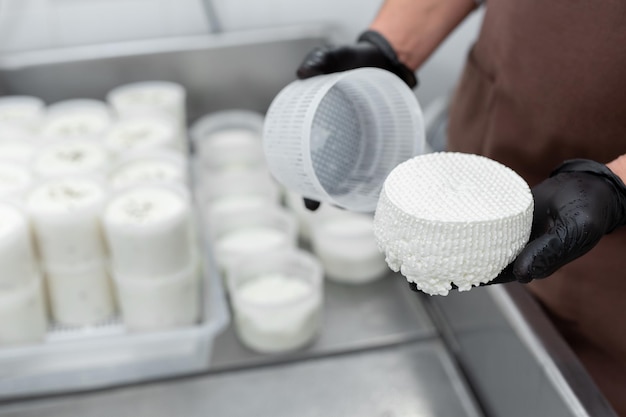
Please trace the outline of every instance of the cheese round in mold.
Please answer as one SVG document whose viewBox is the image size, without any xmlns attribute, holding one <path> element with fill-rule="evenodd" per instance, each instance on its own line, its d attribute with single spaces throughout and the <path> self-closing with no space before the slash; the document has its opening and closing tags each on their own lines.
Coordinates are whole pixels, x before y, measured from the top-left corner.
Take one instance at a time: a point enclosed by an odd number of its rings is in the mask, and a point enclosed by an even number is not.
<svg viewBox="0 0 626 417">
<path fill-rule="evenodd" d="M 511 169 L 493 160 L 477 155 L 443 152 L 418 156 L 397 166 L 386 179 L 375 214 L 374 231 L 379 247 L 385 254 L 388 265 L 395 271 L 399 271 L 420 290 L 429 294 L 447 295 L 453 282 L 461 292 L 492 280 L 515 258 L 528 241 L 532 225 L 533 199 L 528 184 Z"/>
<path fill-rule="evenodd" d="M 140 117 L 121 121 L 115 124 L 105 136 L 104 139 L 105 146 L 109 149 L 116 155 L 121 157 L 131 152 L 159 149 L 175 149 L 177 146 L 176 129 L 172 123 L 157 118 L 147 117 Z"/>
<path fill-rule="evenodd" d="M 110 111 L 107 105 L 103 102 L 97 100 L 87 99 L 75 99 L 58 102 L 53 104 L 48 108 L 48 113 L 41 129 L 41 136 L 49 140 L 71 139 L 82 138 L 91 138 L 98 137 L 109 128 L 112 122 Z"/>
<path fill-rule="evenodd" d="M 85 176 L 104 177 L 110 166 L 110 160 L 108 152 L 98 142 L 82 139 L 72 139 L 51 143 L 38 152 L 34 158 L 33 169 L 36 175 L 43 178 L 76 175 Z"/>
<path fill-rule="evenodd" d="M 154 279 L 172 275 L 188 267 L 193 258 L 193 241 L 191 232 L 192 214 L 189 200 L 172 189 L 156 186 L 138 186 L 120 193 L 109 202 L 104 214 L 104 225 L 110 249 L 114 275 L 116 279 Z"/>
<path fill-rule="evenodd" d="M 38 275 L 38 270 L 31 238 L 30 225 L 25 214 L 16 207 L 5 203 L 0 203 L 0 272 L 0 289 L 13 288 L 24 285 Z"/>
<path fill-rule="evenodd" d="M 0 199 L 17 203 L 21 203 L 25 195 L 33 183 L 33 177 L 30 171 L 24 165 L 9 161 L 0 161 Z"/>
<path fill-rule="evenodd" d="M 0 97 L 0 126 L 4 126 L 20 128 L 31 132 L 38 129 L 42 121 L 46 104 L 40 98 L 29 96 L 21 96 L 8 96 Z"/>
<path fill-rule="evenodd" d="M 31 278 L 21 286 L 7 289 L 0 289 L 0 346 L 39 343 L 44 340 L 47 326 L 46 307 L 42 280 L 38 275 Z"/>
<path fill-rule="evenodd" d="M 126 160 L 118 165 L 112 172 L 109 178 L 109 183 L 113 189 L 123 189 L 129 187 L 145 184 L 187 184 L 187 168 L 186 161 L 180 153 L 172 151 L 156 151 L 148 153 L 142 153 Z"/>
<path fill-rule="evenodd" d="M 105 203 L 106 193 L 99 183 L 92 180 L 81 178 L 67 178 L 49 181 L 35 188 L 29 195 L 27 199 L 27 208 L 33 222 L 37 244 L 42 260 L 45 264 L 58 266 L 81 265 L 104 260 L 106 256 L 106 251 L 100 223 L 102 209 Z"/>
</svg>

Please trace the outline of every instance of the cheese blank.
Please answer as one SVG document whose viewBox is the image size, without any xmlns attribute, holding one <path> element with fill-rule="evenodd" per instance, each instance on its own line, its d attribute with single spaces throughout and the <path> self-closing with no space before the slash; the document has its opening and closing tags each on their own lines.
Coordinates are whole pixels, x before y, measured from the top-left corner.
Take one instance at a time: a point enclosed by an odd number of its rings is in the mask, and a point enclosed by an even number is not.
<svg viewBox="0 0 626 417">
<path fill-rule="evenodd" d="M 470 290 L 473 286 L 493 280 L 518 254 L 528 241 L 532 223 L 533 201 L 529 187 L 523 179 L 508 167 L 482 156 L 468 154 L 440 152 L 418 156 L 401 164 L 392 171 L 385 181 L 376 212 L 374 224 L 375 236 L 390 268 L 403 274 L 421 290 L 429 294 L 447 295 L 453 282 L 461 291 Z"/>
</svg>

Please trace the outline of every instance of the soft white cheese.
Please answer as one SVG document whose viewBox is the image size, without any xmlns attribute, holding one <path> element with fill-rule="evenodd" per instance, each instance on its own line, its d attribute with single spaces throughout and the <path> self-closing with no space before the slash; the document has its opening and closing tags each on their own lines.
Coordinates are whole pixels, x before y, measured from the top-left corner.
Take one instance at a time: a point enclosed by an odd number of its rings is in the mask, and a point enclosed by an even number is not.
<svg viewBox="0 0 626 417">
<path fill-rule="evenodd" d="M 108 152 L 97 142 L 83 139 L 71 139 L 52 143 L 44 147 L 41 151 L 36 154 L 33 164 L 33 169 L 36 175 L 43 178 L 74 175 L 81 176 L 85 175 L 96 177 L 104 177 L 110 166 L 110 160 Z"/>
<path fill-rule="evenodd" d="M 47 182 L 37 187 L 29 194 L 26 204 L 33 223 L 38 249 L 45 264 L 62 266 L 71 265 L 81 265 L 93 262 L 102 261 L 106 256 L 106 250 L 100 227 L 101 212 L 105 202 L 106 194 L 104 189 L 96 182 L 88 179 L 78 178 L 67 178 Z"/>
<path fill-rule="evenodd" d="M 419 156 L 401 164 L 392 171 L 385 181 L 375 215 L 374 230 L 379 247 L 385 254 L 388 265 L 395 271 L 399 271 L 421 290 L 429 294 L 447 295 L 453 282 L 462 292 L 482 283 L 486 283 L 495 278 L 517 255 L 528 241 L 532 224 L 533 201 L 529 187 L 523 179 L 508 167 L 482 156 L 443 152 Z"/>
<path fill-rule="evenodd" d="M 0 289 L 16 287 L 23 285 L 35 277 L 38 273 L 38 269 L 31 240 L 30 225 L 25 214 L 16 207 L 5 203 L 0 203 Z"/>
<path fill-rule="evenodd" d="M 106 147 L 117 156 L 122 156 L 131 152 L 159 149 L 174 149 L 177 145 L 176 130 L 173 124 L 167 121 L 152 117 L 141 117 L 118 121 L 104 137 L 104 142 Z"/>
<path fill-rule="evenodd" d="M 19 287 L 7 289 L 0 289 L 0 346 L 9 345 L 39 343 L 44 340 L 47 325 L 47 321 L 44 294 L 41 277 L 34 277 Z"/>
<path fill-rule="evenodd" d="M 114 273 L 117 278 L 124 277 L 135 279 L 149 279 L 172 275 L 187 267 L 191 261 L 193 253 L 191 226 L 192 221 L 190 204 L 187 198 L 173 190 L 158 186 L 137 186 L 121 193 L 111 200 L 104 212 L 104 226 L 110 249 Z"/>
</svg>

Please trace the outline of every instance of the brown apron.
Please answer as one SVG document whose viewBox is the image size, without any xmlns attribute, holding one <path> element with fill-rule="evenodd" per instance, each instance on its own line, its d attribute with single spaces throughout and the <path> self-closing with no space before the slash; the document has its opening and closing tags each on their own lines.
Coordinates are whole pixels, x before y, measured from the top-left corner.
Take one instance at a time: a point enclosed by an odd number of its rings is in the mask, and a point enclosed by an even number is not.
<svg viewBox="0 0 626 417">
<path fill-rule="evenodd" d="M 481 154 L 497 160 L 517 170 L 532 186 L 546 178 L 552 169 L 567 158 L 587 158 L 605 163 L 626 152 L 626 0 L 489 0 L 479 39 L 470 54 L 451 108 L 449 127 L 449 150 Z M 604 238 L 591 252 L 558 271 L 549 278 L 531 283 L 528 287 L 544 306 L 608 399 L 622 416 L 626 416 L 626 230 L 620 229 Z"/>
</svg>

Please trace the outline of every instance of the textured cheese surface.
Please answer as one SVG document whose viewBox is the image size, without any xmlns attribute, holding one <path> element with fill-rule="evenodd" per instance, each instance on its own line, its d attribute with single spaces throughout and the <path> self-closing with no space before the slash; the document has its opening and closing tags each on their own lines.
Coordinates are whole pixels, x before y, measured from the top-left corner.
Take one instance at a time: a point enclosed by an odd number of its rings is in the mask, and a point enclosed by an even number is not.
<svg viewBox="0 0 626 417">
<path fill-rule="evenodd" d="M 37 187 L 28 197 L 28 207 L 38 212 L 66 212 L 88 207 L 96 207 L 104 201 L 105 196 L 105 192 L 101 186 L 97 183 L 86 179 L 76 178 L 67 178 L 46 183 Z"/>
<path fill-rule="evenodd" d="M 108 147 L 115 152 L 120 153 L 144 149 L 151 149 L 174 146 L 176 141 L 176 132 L 174 127 L 169 123 L 161 121 L 155 118 L 137 118 L 120 122 L 112 128 L 110 132 L 105 137 L 105 142 Z"/>
<path fill-rule="evenodd" d="M 35 157 L 34 166 L 35 172 L 41 176 L 54 175 L 93 174 L 104 173 L 108 168 L 109 162 L 109 158 L 108 154 L 102 146 L 95 142 L 83 139 L 73 139 L 50 144 L 45 148 Z"/>
<path fill-rule="evenodd" d="M 137 225 L 154 225 L 176 221 L 182 218 L 185 219 L 190 215 L 188 202 L 174 191 L 163 188 L 153 187 L 137 187 L 117 197 L 111 202 L 106 211 L 105 216 L 108 222 L 120 224 Z"/>
<path fill-rule="evenodd" d="M 2 162 L 0 165 L 0 196 L 29 186 L 32 182 L 32 177 L 28 169 L 21 165 L 9 162 Z"/>
<path fill-rule="evenodd" d="M 419 156 L 397 166 L 386 179 L 375 214 L 374 231 L 379 247 L 385 254 L 388 265 L 395 271 L 399 271 L 421 290 L 429 294 L 447 295 L 452 282 L 462 291 L 495 278 L 517 255 L 528 241 L 532 221 L 533 201 L 531 192 L 525 181 L 509 168 L 485 157 L 468 154 L 442 152 Z"/>
<path fill-rule="evenodd" d="M 152 159 L 146 159 L 144 160 L 137 160 L 124 165 L 115 171 L 110 178 L 110 182 L 113 187 L 118 188 L 134 185 L 149 183 L 185 183 L 185 171 L 183 167 L 172 162 L 164 160 Z"/>
<path fill-rule="evenodd" d="M 95 112 L 76 112 L 59 114 L 49 118 L 42 128 L 42 137 L 76 138 L 97 135 L 103 132 L 110 125 L 110 119 L 105 115 Z"/>
</svg>

